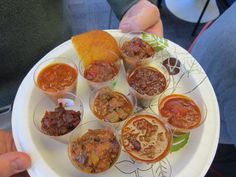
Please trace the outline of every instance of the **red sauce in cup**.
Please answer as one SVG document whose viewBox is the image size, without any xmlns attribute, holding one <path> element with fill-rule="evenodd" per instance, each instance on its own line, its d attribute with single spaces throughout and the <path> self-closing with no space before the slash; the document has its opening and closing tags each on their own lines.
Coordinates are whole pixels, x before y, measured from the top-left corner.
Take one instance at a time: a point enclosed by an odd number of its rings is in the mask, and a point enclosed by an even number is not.
<svg viewBox="0 0 236 177">
<path fill-rule="evenodd" d="M 107 61 L 96 61 L 92 63 L 91 63 L 88 67 L 84 72 L 84 77 L 89 80 L 95 82 L 103 82 L 111 80 L 112 78 L 118 74 L 118 69 L 115 65 L 114 63 Z"/>
<path fill-rule="evenodd" d="M 175 127 L 183 129 L 190 129 L 196 127 L 200 124 L 201 120 L 201 113 L 199 108 L 194 101 L 190 98 L 186 96 L 178 94 L 173 94 L 166 97 L 161 101 L 159 111 L 160 109 L 160 114 L 167 119 L 169 123 Z"/>
<path fill-rule="evenodd" d="M 68 88 L 74 88 L 76 82 L 77 76 L 77 70 L 69 65 L 68 64 L 60 63 L 54 63 L 56 64 L 51 64 L 43 69 L 39 74 L 37 79 L 37 83 L 40 88 L 45 91 L 50 92 L 54 92 L 63 91 Z"/>
</svg>

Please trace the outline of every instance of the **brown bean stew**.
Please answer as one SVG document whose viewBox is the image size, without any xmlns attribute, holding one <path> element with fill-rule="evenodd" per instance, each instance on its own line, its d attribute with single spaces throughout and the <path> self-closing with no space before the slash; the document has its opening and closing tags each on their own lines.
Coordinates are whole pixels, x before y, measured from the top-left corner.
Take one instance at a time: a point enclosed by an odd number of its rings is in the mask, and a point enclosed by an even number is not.
<svg viewBox="0 0 236 177">
<path fill-rule="evenodd" d="M 120 145 L 112 131 L 108 129 L 97 129 L 93 130 L 89 129 L 88 132 L 83 135 L 79 138 L 73 141 L 69 144 L 69 154 L 72 161 L 74 165 L 83 171 L 87 173 L 97 173 L 102 172 L 108 169 L 114 164 L 118 157 L 120 152 Z"/>
<path fill-rule="evenodd" d="M 84 77 L 89 80 L 95 82 L 103 82 L 111 80 L 113 77 L 117 75 L 119 70 L 114 63 L 107 61 L 96 61 L 92 63 L 88 66 L 88 67 L 84 72 Z"/>
<path fill-rule="evenodd" d="M 60 136 L 65 134 L 71 131 L 80 123 L 81 119 L 81 114 L 78 110 L 77 112 L 73 110 L 67 110 L 63 107 L 62 103 L 59 103 L 59 106 L 54 109 L 56 110 L 52 111 L 46 111 L 46 112 L 42 120 L 41 121 L 41 128 L 44 133 L 49 135 L 52 136 Z"/>
<path fill-rule="evenodd" d="M 137 67 L 128 77 L 128 81 L 129 85 L 139 93 L 143 95 L 153 96 L 161 93 L 166 89 L 167 85 L 167 81 L 165 77 L 160 71 L 155 68 L 148 66 L 144 66 L 140 67 Z"/>
<path fill-rule="evenodd" d="M 134 57 L 138 60 L 142 60 L 146 58 L 148 58 L 154 55 L 155 52 L 153 48 L 147 43 L 141 39 L 137 37 L 134 37 L 131 41 L 127 41 L 122 45 L 121 50 L 123 54 L 129 57 Z"/>
<path fill-rule="evenodd" d="M 123 143 L 125 149 L 134 159 L 145 162 L 155 162 L 160 160 L 165 157 L 168 153 L 170 147 L 171 141 L 171 136 L 170 132 L 161 121 L 157 118 L 153 116 L 149 115 L 138 115 L 128 120 L 128 122 L 123 126 L 121 135 L 122 139 L 122 145 Z"/>
<path fill-rule="evenodd" d="M 94 114 L 100 119 L 105 121 L 113 123 L 125 120 L 132 112 L 133 110 L 133 106 L 129 99 L 126 96 L 121 93 L 114 91 L 110 90 L 110 89 L 106 87 L 99 90 L 95 98 L 92 109 L 93 109 Z"/>
</svg>

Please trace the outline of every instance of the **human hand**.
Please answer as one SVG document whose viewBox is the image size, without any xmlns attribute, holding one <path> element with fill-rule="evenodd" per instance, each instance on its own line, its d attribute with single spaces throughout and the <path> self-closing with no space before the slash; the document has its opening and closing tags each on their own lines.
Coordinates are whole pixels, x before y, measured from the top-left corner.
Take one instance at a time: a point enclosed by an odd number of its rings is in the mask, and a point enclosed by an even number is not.
<svg viewBox="0 0 236 177">
<path fill-rule="evenodd" d="M 30 157 L 26 154 L 22 152 L 16 152 L 16 149 L 13 138 L 11 133 L 0 130 L 0 177 L 11 177 L 9 176 L 16 177 L 25 177 L 29 176 L 25 170 L 30 167 L 31 163 L 31 161 Z"/>
<path fill-rule="evenodd" d="M 137 32 L 144 31 L 155 34 L 162 37 L 163 35 L 163 27 L 162 22 L 160 18 L 160 14 L 158 9 L 155 5 L 150 2 L 146 0 L 140 0 L 140 1 L 131 7 L 126 13 L 123 17 L 120 23 L 119 28 L 123 32 Z"/>
</svg>

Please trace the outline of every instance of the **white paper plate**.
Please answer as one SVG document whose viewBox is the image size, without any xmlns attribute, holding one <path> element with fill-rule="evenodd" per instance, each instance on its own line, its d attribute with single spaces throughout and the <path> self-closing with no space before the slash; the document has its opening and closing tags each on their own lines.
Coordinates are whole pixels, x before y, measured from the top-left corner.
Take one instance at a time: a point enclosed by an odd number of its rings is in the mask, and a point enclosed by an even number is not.
<svg viewBox="0 0 236 177">
<path fill-rule="evenodd" d="M 177 152 L 169 154 L 164 160 L 153 165 L 147 164 L 140 164 L 132 160 L 123 152 L 115 166 L 108 171 L 104 176 L 123 177 L 139 177 L 143 176 L 148 177 L 199 177 L 204 176 L 210 166 L 215 154 L 218 142 L 219 134 L 219 111 L 216 97 L 212 87 L 206 75 L 199 64 L 196 61 L 188 52 L 173 42 L 169 41 L 169 47 L 158 54 L 163 60 L 170 54 L 178 58 L 185 67 L 179 74 L 172 76 L 172 81 L 171 86 L 181 86 L 190 92 L 194 92 L 204 99 L 207 107 L 207 116 L 206 120 L 202 126 L 192 132 L 188 143 L 184 148 Z M 88 176 L 79 172 L 73 167 L 68 158 L 66 145 L 51 139 L 39 133 L 35 128 L 33 122 L 33 111 L 36 104 L 44 95 L 35 88 L 33 78 L 33 73 L 38 62 L 30 71 L 24 79 L 20 86 L 16 96 L 13 108 L 12 117 L 13 136 L 18 150 L 26 152 L 32 157 L 32 166 L 28 171 L 32 177 L 77 177 Z M 69 40 L 54 49 L 45 56 L 39 62 L 48 58 L 63 56 L 72 58 L 78 61 L 78 58 L 70 40 Z M 94 119 L 88 105 L 89 91 L 85 81 L 79 75 L 78 84 L 78 94 L 82 100 L 84 105 L 84 117 L 83 121 Z M 118 40 L 123 34 L 116 30 L 107 30 Z M 124 79 L 120 79 L 117 86 L 122 86 L 125 84 Z"/>
</svg>

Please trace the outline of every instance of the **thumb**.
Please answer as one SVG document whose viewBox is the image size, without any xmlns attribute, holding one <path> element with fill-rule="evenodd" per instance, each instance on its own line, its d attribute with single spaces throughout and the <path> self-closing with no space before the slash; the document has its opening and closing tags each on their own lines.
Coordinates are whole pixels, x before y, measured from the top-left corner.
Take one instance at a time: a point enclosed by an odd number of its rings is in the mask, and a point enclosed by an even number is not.
<svg viewBox="0 0 236 177">
<path fill-rule="evenodd" d="M 9 152 L 11 153 L 1 154 L 0 157 L 0 177 L 9 177 L 13 175 L 24 171 L 30 167 L 31 163 L 31 161 L 30 157 L 26 154 L 22 152 Z"/>
<path fill-rule="evenodd" d="M 140 1 L 128 10 L 122 19 L 119 25 L 119 30 L 120 28 L 122 32 L 131 32 L 129 31 L 135 32 L 139 31 L 144 31 L 148 28 L 152 26 L 160 20 L 160 14 L 158 8 L 150 2 L 145 0 L 141 1 Z"/>
</svg>

